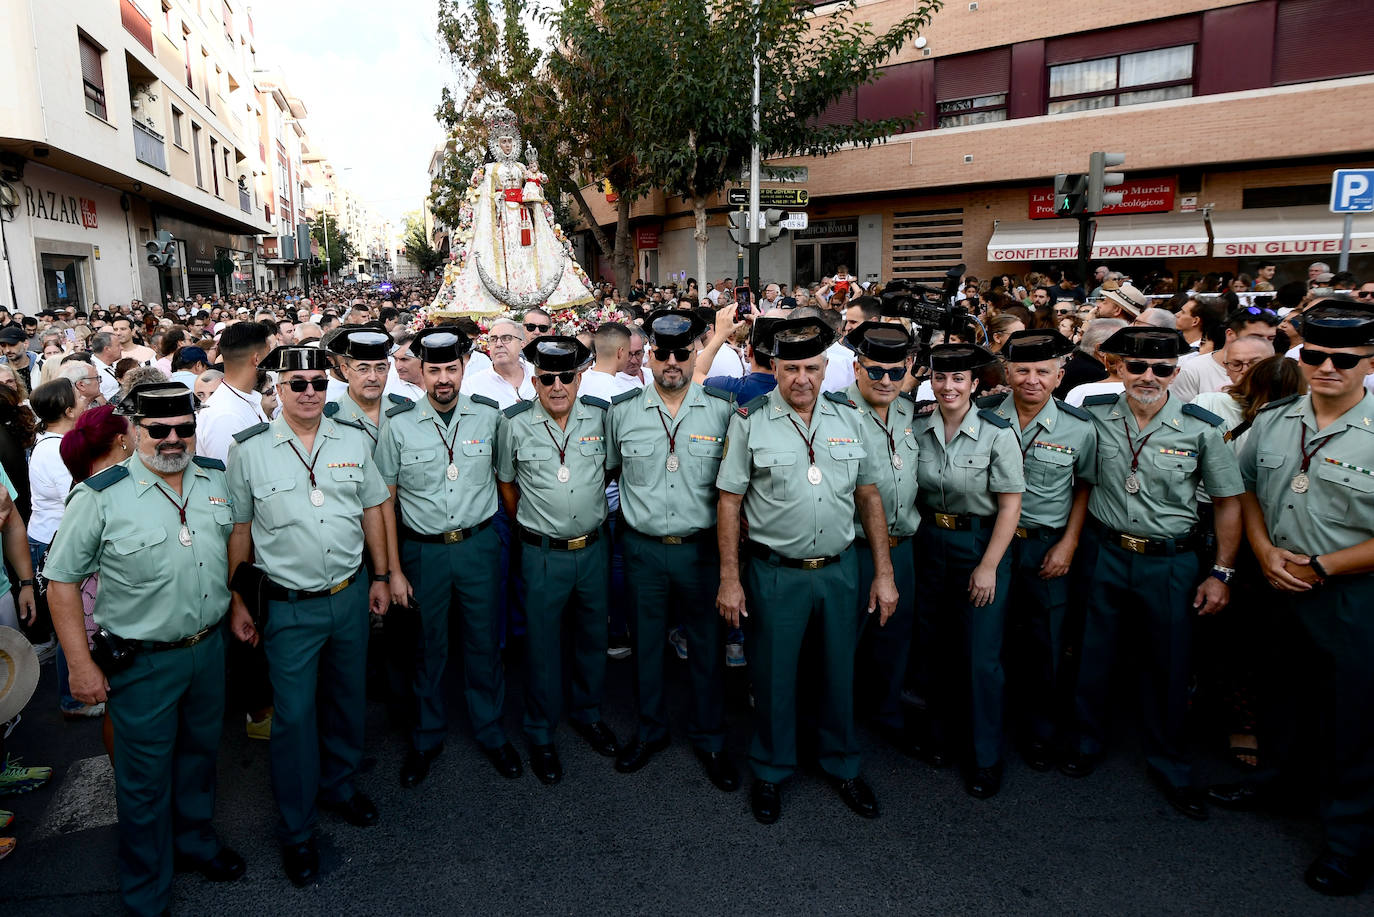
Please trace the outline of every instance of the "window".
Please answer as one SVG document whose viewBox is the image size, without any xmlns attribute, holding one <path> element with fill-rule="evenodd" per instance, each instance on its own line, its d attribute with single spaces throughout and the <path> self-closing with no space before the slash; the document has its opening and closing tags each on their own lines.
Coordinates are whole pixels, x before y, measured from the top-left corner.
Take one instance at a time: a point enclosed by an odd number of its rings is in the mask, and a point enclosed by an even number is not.
<svg viewBox="0 0 1374 917">
<path fill-rule="evenodd" d="M 200 137 L 202 128 L 192 122 L 192 149 L 195 167 L 196 181 L 198 187 L 204 188 L 202 163 L 201 158 L 201 146 Z"/>
<path fill-rule="evenodd" d="M 218 157 L 217 153 L 218 143 L 213 137 L 209 141 L 210 160 L 212 168 L 213 188 L 215 195 L 219 196 L 220 192 L 219 183 Z"/>
<path fill-rule="evenodd" d="M 233 15 L 228 2 L 222 2 L 222 21 L 226 40 L 232 45 L 234 41 L 232 34 L 233 28 Z"/>
<path fill-rule="evenodd" d="M 1052 66 L 1050 76 L 1048 113 L 1052 114 L 1106 108 L 1192 96 L 1194 45 L 1175 47 Z"/>
<path fill-rule="evenodd" d="M 183 24 L 182 41 L 185 75 L 185 81 L 188 89 L 194 93 L 194 86 L 192 68 L 192 55 L 190 33 Z"/>
<path fill-rule="evenodd" d="M 989 123 L 1007 120 L 1006 93 L 939 102 L 937 106 L 938 110 L 938 127 L 943 128 Z"/>
<path fill-rule="evenodd" d="M 231 150 L 227 145 L 222 149 L 223 157 L 223 162 L 224 168 L 223 173 L 227 182 L 232 182 L 231 158 Z"/>
<path fill-rule="evenodd" d="M 183 130 L 184 113 L 173 105 L 171 109 L 172 117 L 173 139 L 174 144 L 184 149 Z"/>
<path fill-rule="evenodd" d="M 85 107 L 88 112 L 103 120 L 107 120 L 102 64 L 103 51 L 82 34 L 78 37 L 80 60 L 85 100 Z"/>
<path fill-rule="evenodd" d="M 174 37 L 175 33 L 174 24 L 174 18 L 171 5 L 167 0 L 163 0 L 161 6 L 163 17 L 165 34 L 169 37 Z"/>
</svg>

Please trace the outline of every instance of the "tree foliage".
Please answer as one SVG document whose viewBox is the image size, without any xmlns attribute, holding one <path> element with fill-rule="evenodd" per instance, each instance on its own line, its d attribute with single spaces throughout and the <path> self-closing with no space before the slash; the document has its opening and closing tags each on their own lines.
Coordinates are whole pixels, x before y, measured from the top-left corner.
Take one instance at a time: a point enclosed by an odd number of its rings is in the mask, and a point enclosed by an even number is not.
<svg viewBox="0 0 1374 917">
<path fill-rule="evenodd" d="M 328 232 L 326 236 L 325 230 L 326 220 L 319 217 L 312 222 L 311 235 L 319 244 L 321 260 L 325 258 L 327 249 L 329 270 L 331 274 L 337 274 L 343 265 L 351 265 L 356 255 L 356 251 L 346 231 L 340 229 L 336 218 L 330 215 L 327 220 Z M 318 273 L 323 273 L 323 265 Z"/>
<path fill-rule="evenodd" d="M 407 259 L 424 273 L 429 273 L 442 266 L 444 258 L 433 246 L 425 230 L 424 221 L 416 214 L 412 213 L 405 216 L 405 232 L 403 239 Z"/>
</svg>

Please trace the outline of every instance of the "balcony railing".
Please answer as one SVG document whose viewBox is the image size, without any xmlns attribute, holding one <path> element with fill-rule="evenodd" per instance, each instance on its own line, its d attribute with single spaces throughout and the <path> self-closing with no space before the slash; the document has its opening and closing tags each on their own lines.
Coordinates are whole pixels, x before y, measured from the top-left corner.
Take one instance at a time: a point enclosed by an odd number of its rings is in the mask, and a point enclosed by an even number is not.
<svg viewBox="0 0 1374 917">
<path fill-rule="evenodd" d="M 246 188 L 239 186 L 238 191 L 239 205 L 241 210 L 245 213 L 251 214 L 253 212 L 250 192 Z"/>
<path fill-rule="evenodd" d="M 157 169 L 165 173 L 167 169 L 165 146 L 163 137 L 136 119 L 133 123 L 134 130 L 133 134 L 136 158 L 141 162 Z"/>
</svg>

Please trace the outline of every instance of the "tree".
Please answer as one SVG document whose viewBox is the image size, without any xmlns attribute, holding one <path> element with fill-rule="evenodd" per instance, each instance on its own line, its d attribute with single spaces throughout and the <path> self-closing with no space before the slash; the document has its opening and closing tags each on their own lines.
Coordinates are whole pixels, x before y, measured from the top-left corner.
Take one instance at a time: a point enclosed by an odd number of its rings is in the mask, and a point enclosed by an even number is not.
<svg viewBox="0 0 1374 917">
<path fill-rule="evenodd" d="M 428 273 L 441 267 L 445 259 L 434 248 L 425 230 L 424 223 L 418 214 L 411 213 L 405 216 L 405 232 L 403 239 L 407 259 L 411 261 L 421 272 Z"/>
<path fill-rule="evenodd" d="M 312 221 L 311 235 L 319 243 L 321 259 L 328 255 L 328 270 L 331 275 L 336 275 L 344 264 L 352 264 L 356 251 L 346 231 L 340 229 L 336 218 L 331 214 L 326 217 L 322 216 Z M 312 273 L 318 275 L 324 273 L 324 264 L 317 269 L 312 269 Z M 327 236 L 325 232 L 326 221 L 328 229 Z"/>
</svg>

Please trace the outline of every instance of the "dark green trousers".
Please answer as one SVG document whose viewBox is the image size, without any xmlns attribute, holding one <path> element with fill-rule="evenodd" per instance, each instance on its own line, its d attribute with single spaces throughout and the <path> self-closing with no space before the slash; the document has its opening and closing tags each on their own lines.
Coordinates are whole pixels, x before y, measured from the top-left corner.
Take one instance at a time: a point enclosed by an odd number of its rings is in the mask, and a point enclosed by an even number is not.
<svg viewBox="0 0 1374 917">
<path fill-rule="evenodd" d="M 1017 686 L 1016 694 L 1024 699 L 1031 734 L 1038 739 L 1050 742 L 1055 736 L 1058 719 L 1056 709 L 1064 681 L 1061 669 L 1064 651 L 1070 574 L 1047 580 L 1041 578 L 1039 571 L 1046 555 L 1063 533 L 1061 529 L 1055 535 L 1046 537 L 1014 538 L 1008 552 L 1011 557 L 1011 591 L 1008 604 L 1008 617 L 1013 623 L 1013 631 L 1023 634 L 1024 645 L 1008 648 L 1024 663 L 1021 669 L 1026 679 L 1023 692 Z"/>
<path fill-rule="evenodd" d="M 897 730 L 904 726 L 901 695 L 911 649 L 915 615 L 915 568 L 913 535 L 889 550 L 899 597 L 897 608 L 884 626 L 879 623 L 879 611 L 868 614 L 869 598 L 874 572 L 872 555 L 866 541 L 855 542 L 859 570 L 859 578 L 856 592 L 859 640 L 856 674 L 856 690 L 861 708 L 880 724 Z"/>
<path fill-rule="evenodd" d="M 1171 555 L 1140 555 L 1107 542 L 1100 543 L 1090 581 L 1080 663 L 1074 703 L 1080 753 L 1095 756 L 1102 753 L 1107 725 L 1106 706 L 1121 629 L 1128 628 L 1133 638 L 1141 641 L 1141 695 L 1147 763 L 1175 788 L 1191 785 L 1192 767 L 1185 740 L 1194 620 L 1193 599 L 1199 580 L 1200 561 L 1194 550 Z"/>
<path fill-rule="evenodd" d="M 139 652 L 130 668 L 111 677 L 107 711 L 114 728 L 114 765 L 119 826 L 119 880 L 123 903 L 132 914 L 161 914 L 170 906 L 174 851 L 200 860 L 216 855 L 221 845 L 211 825 L 215 799 L 215 764 L 225 705 L 225 645 L 219 629 L 194 646 L 154 653 Z"/>
<path fill-rule="evenodd" d="M 668 622 L 676 611 L 685 624 L 690 675 L 688 737 L 694 746 L 708 752 L 719 752 L 724 745 L 723 621 L 714 606 L 719 582 L 719 556 L 713 529 L 706 532 L 701 540 L 679 545 L 669 545 L 626 528 L 623 540 L 627 591 L 633 623 L 631 627 L 638 707 L 638 738 L 646 743 L 662 738 L 669 730 L 664 681 L 664 659 Z"/>
<path fill-rule="evenodd" d="M 500 544 L 495 528 L 490 526 L 470 538 L 452 545 L 402 541 L 401 564 L 419 606 L 413 694 L 416 704 L 416 724 L 411 737 L 416 750 L 427 751 L 443 743 L 448 731 L 444 678 L 450 651 L 450 613 L 455 601 L 461 617 L 461 646 L 464 675 L 464 696 L 477 743 L 485 748 L 498 748 L 507 742 L 502 720 L 505 694 L 504 670 L 500 654 L 500 591 L 506 586 L 499 576 Z"/>
<path fill-rule="evenodd" d="M 858 578 L 857 554 L 852 546 L 844 551 L 839 561 L 817 570 L 801 570 L 754 557 L 748 561 L 748 606 L 751 640 L 750 661 L 755 697 L 755 733 L 748 756 L 757 778 L 774 783 L 784 780 L 795 770 L 797 761 L 797 680 L 802 644 L 808 625 L 814 620 L 820 629 L 822 657 L 818 731 L 819 764 L 825 772 L 843 780 L 859 776 L 860 754 L 854 720 L 854 666 L 857 631 L 854 620 L 854 593 Z"/>
<path fill-rule="evenodd" d="M 993 529 L 948 531 L 926 521 L 917 533 L 916 553 L 920 559 L 915 578 L 918 685 L 927 702 L 933 739 L 943 744 L 956 735 L 967 738 L 976 767 L 990 767 L 1002 760 L 1005 693 L 1005 673 L 1001 660 L 1007 599 L 1010 588 L 1011 554 L 1007 551 L 997 569 L 994 601 L 978 608 L 969 601 L 969 580 L 986 549 Z"/>
<path fill-rule="evenodd" d="M 571 719 L 582 724 L 599 721 L 604 688 L 608 634 L 608 588 L 610 541 L 604 525 L 599 538 L 591 546 L 575 551 L 560 550 L 522 543 L 521 564 L 527 589 L 526 606 L 528 650 L 524 726 L 529 741 L 535 745 L 552 744 L 563 707 L 563 630 L 568 623 L 572 634 Z"/>
<path fill-rule="evenodd" d="M 317 820 L 316 799 L 345 802 L 357 791 L 353 784 L 362 756 L 364 739 L 366 662 L 369 626 L 367 577 L 362 575 L 337 595 L 296 601 L 270 600 L 264 639 L 274 695 L 274 713 L 270 746 L 272 784 L 280 816 L 277 832 L 282 844 L 297 844 L 309 839 Z"/>
</svg>

